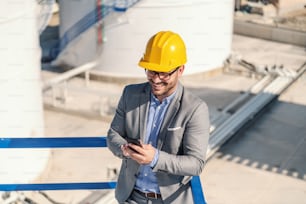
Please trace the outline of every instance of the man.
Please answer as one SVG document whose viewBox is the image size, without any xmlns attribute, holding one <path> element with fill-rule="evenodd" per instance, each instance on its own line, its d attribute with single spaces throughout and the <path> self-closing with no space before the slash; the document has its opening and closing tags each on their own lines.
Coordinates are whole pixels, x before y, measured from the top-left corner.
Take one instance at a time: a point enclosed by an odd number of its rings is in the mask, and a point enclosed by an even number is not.
<svg viewBox="0 0 306 204">
<path fill-rule="evenodd" d="M 193 202 L 190 184 L 192 176 L 199 175 L 203 170 L 209 135 L 209 118 L 207 104 L 184 88 L 178 80 L 182 75 L 185 68 L 184 65 L 187 61 L 185 44 L 179 35 L 170 31 L 161 31 L 156 34 L 148 41 L 145 53 L 138 66 L 144 68 L 149 82 L 139 84 L 130 85 L 125 88 L 121 97 L 107 137 L 108 147 L 114 154 L 123 159 L 115 194 L 119 203 L 133 203 L 137 204 L 148 203 L 174 203 L 189 204 Z M 140 144 L 136 143 L 138 139 Z"/>
</svg>

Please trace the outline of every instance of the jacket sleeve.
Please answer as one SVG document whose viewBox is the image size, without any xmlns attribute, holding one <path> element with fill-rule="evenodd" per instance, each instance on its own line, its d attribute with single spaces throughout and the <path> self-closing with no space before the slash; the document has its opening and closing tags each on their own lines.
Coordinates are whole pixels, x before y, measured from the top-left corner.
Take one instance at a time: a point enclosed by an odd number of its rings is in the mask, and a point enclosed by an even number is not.
<svg viewBox="0 0 306 204">
<path fill-rule="evenodd" d="M 121 145 L 125 144 L 126 140 L 124 139 L 125 135 L 125 100 L 126 88 L 125 88 L 117 106 L 116 112 L 107 135 L 107 143 L 108 147 L 112 153 L 116 156 L 120 158 L 124 158 L 123 153 L 122 155 Z"/>
<path fill-rule="evenodd" d="M 208 108 L 206 104 L 202 101 L 195 106 L 189 119 L 184 128 L 182 139 L 180 144 L 182 151 L 177 154 L 169 153 L 165 151 L 161 151 L 157 163 L 153 169 L 154 172 L 163 172 L 169 174 L 179 175 L 184 176 L 190 176 L 199 175 L 202 171 L 204 167 L 205 161 L 205 157 L 207 149 L 209 136 L 209 119 Z M 165 146 L 165 150 L 167 149 Z"/>
</svg>

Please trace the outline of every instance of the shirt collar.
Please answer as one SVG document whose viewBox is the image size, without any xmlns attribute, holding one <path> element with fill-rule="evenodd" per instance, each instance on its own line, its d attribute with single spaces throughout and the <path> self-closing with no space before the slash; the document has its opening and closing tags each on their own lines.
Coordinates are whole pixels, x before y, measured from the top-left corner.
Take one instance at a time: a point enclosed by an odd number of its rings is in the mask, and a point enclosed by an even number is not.
<svg viewBox="0 0 306 204">
<path fill-rule="evenodd" d="M 168 96 L 169 97 L 164 98 L 162 102 L 159 101 L 151 91 L 151 104 L 154 105 L 158 105 L 163 103 L 168 104 L 171 102 L 174 97 L 176 93 L 176 90 L 175 92 Z"/>
</svg>

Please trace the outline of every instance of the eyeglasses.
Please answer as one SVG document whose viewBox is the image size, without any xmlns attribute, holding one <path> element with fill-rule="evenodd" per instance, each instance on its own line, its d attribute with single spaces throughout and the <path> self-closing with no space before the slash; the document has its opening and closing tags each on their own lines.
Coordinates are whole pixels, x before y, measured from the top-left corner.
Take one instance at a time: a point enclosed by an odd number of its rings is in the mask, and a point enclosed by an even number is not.
<svg viewBox="0 0 306 204">
<path fill-rule="evenodd" d="M 158 75 L 159 79 L 164 80 L 169 80 L 172 74 L 174 74 L 179 68 L 178 66 L 177 68 L 170 72 L 159 72 L 148 70 L 146 69 L 145 71 L 148 77 L 156 77 L 154 76 Z"/>
</svg>

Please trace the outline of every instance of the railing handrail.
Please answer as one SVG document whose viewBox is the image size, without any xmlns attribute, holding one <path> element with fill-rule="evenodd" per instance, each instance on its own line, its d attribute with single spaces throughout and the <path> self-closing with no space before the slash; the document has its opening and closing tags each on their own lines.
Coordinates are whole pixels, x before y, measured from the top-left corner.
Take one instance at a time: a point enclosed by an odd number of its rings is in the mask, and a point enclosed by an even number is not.
<svg viewBox="0 0 306 204">
<path fill-rule="evenodd" d="M 107 137 L 102 136 L 98 137 L 58 137 L 28 138 L 0 138 L 0 149 L 19 148 L 27 148 L 25 149 L 33 148 L 90 148 L 107 147 L 106 138 Z M 25 191 L 48 190 L 69 190 L 92 189 L 112 189 L 116 187 L 116 182 L 81 182 L 75 183 L 43 183 L 21 184 L 0 184 L 0 191 Z"/>
<path fill-rule="evenodd" d="M 85 190 L 110 189 L 114 189 L 116 185 L 115 181 L 111 182 L 78 182 L 72 183 L 74 182 L 64 183 L 42 183 L 22 184 L 0 184 L 0 191 L 36 191 L 65 190 Z"/>
<path fill-rule="evenodd" d="M 101 136 L 99 137 L 54 137 L 32 138 L 0 138 L 0 149 L 9 148 L 90 148 L 107 147 L 106 137 Z M 0 191 L 26 191 L 49 190 L 70 190 L 93 189 L 114 189 L 116 185 L 116 182 L 95 182 L 73 183 L 45 183 L 23 184 L 0 184 Z M 200 204 L 206 204 L 199 176 L 194 176 L 192 180 L 192 191 L 195 203 Z"/>
<path fill-rule="evenodd" d="M 54 137 L 32 138 L 0 138 L 0 149 L 3 148 L 86 148 L 103 147 L 107 147 L 106 141 L 106 137 L 100 136 L 102 137 Z"/>
</svg>

